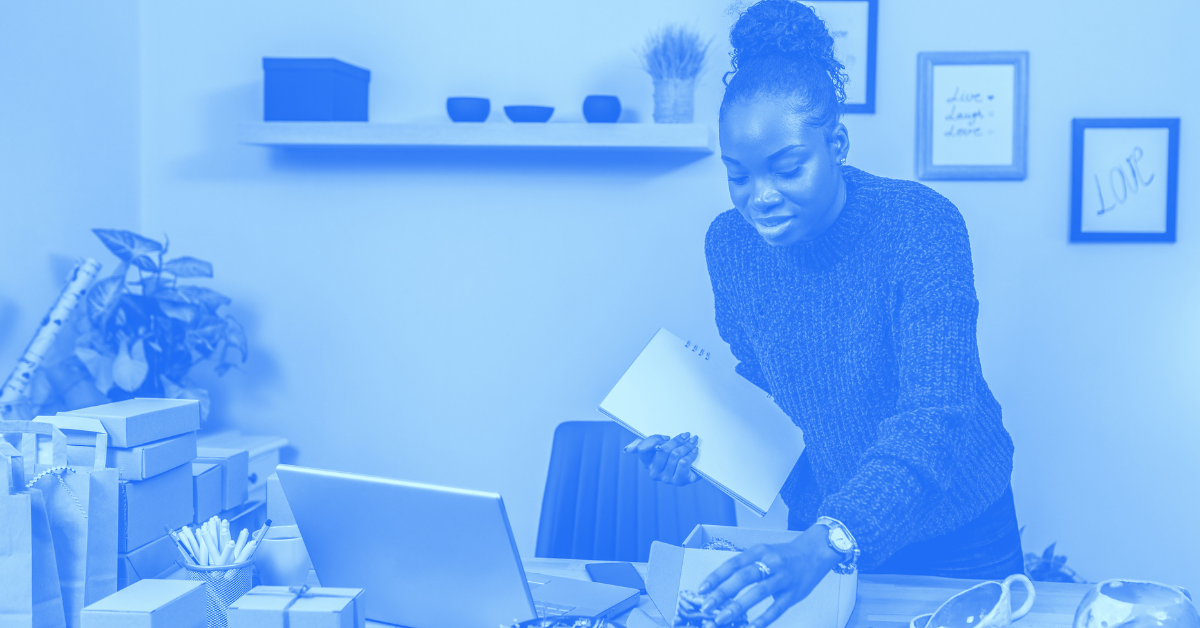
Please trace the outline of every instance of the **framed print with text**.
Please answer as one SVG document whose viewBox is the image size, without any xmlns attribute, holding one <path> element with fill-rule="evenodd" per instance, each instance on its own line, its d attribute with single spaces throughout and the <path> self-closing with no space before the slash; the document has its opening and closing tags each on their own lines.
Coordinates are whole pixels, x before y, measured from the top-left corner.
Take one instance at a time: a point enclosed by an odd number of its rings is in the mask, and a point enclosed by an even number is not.
<svg viewBox="0 0 1200 628">
<path fill-rule="evenodd" d="M 848 79 L 845 85 L 845 113 L 875 114 L 876 41 L 878 0 L 803 0 L 804 4 L 809 5 L 824 22 L 834 40 L 834 51 L 836 59 L 843 63 Z"/>
<path fill-rule="evenodd" d="M 1180 118 L 1079 119 L 1072 120 L 1072 200 L 1070 241 L 1075 242 L 1176 242 L 1176 208 Z"/>
<path fill-rule="evenodd" d="M 1026 176 L 1026 150 L 1028 107 L 1028 51 L 1012 52 L 925 52 L 918 55 L 916 143 L 916 177 L 927 180 L 1023 180 Z"/>
</svg>

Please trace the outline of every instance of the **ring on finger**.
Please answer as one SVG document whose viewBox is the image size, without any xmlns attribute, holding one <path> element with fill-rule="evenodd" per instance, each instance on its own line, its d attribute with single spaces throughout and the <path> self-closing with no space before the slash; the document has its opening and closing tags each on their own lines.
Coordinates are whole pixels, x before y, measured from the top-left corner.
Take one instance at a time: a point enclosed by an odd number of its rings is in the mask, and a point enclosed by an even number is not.
<svg viewBox="0 0 1200 628">
<path fill-rule="evenodd" d="M 757 568 L 761 575 L 760 581 L 769 578 L 771 574 L 771 570 L 764 562 L 760 561 L 756 561 L 753 565 Z"/>
</svg>

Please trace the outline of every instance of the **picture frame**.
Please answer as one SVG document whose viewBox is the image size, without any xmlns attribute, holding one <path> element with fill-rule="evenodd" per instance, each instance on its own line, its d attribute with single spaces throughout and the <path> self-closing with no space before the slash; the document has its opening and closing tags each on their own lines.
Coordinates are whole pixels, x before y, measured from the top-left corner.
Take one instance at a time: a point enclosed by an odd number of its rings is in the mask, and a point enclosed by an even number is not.
<svg viewBox="0 0 1200 628">
<path fill-rule="evenodd" d="M 998 51 L 994 52 L 923 52 L 918 54 L 915 161 L 916 178 L 926 180 L 1023 180 L 1026 176 L 1028 121 L 1028 77 L 1029 53 L 1025 51 Z"/>
<path fill-rule="evenodd" d="M 1175 242 L 1180 118 L 1077 118 L 1072 120 L 1072 193 L 1070 242 Z"/>
<path fill-rule="evenodd" d="M 878 0 L 803 0 L 804 4 L 810 6 L 825 23 L 835 42 L 835 57 L 845 65 L 848 78 L 845 86 L 846 96 L 843 112 L 854 114 L 875 114 L 876 53 L 878 10 Z"/>
</svg>

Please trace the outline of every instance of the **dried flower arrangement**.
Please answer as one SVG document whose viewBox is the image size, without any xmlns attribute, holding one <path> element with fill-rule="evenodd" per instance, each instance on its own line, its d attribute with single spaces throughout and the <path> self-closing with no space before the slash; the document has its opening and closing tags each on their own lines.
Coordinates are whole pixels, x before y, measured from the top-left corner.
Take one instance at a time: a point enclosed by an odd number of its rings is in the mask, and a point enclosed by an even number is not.
<svg viewBox="0 0 1200 628">
<path fill-rule="evenodd" d="M 650 35 L 641 54 L 643 66 L 654 82 L 655 122 L 664 123 L 690 123 L 693 119 L 694 83 L 703 68 L 709 45 L 695 32 L 680 26 L 666 26 Z"/>
</svg>

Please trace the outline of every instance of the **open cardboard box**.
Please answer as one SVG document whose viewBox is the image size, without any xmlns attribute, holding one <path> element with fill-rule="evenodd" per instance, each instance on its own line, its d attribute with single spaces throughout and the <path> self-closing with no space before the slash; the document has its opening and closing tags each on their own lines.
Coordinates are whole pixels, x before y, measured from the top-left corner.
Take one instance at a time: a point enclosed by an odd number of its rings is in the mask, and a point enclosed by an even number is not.
<svg viewBox="0 0 1200 628">
<path fill-rule="evenodd" d="M 773 544 L 791 542 L 801 533 L 794 531 L 757 529 L 701 524 L 693 530 L 680 547 L 656 541 L 652 543 L 646 581 L 647 592 L 667 623 L 673 626 L 680 590 L 695 591 L 706 577 L 737 553 L 729 551 L 699 549 L 716 538 L 724 539 L 742 548 L 764 543 Z M 854 608 L 856 599 L 857 573 L 845 575 L 830 572 L 804 600 L 792 607 L 773 624 L 772 628 L 844 628 Z M 768 598 L 748 611 L 747 616 L 751 621 L 765 611 L 772 601 Z"/>
</svg>

